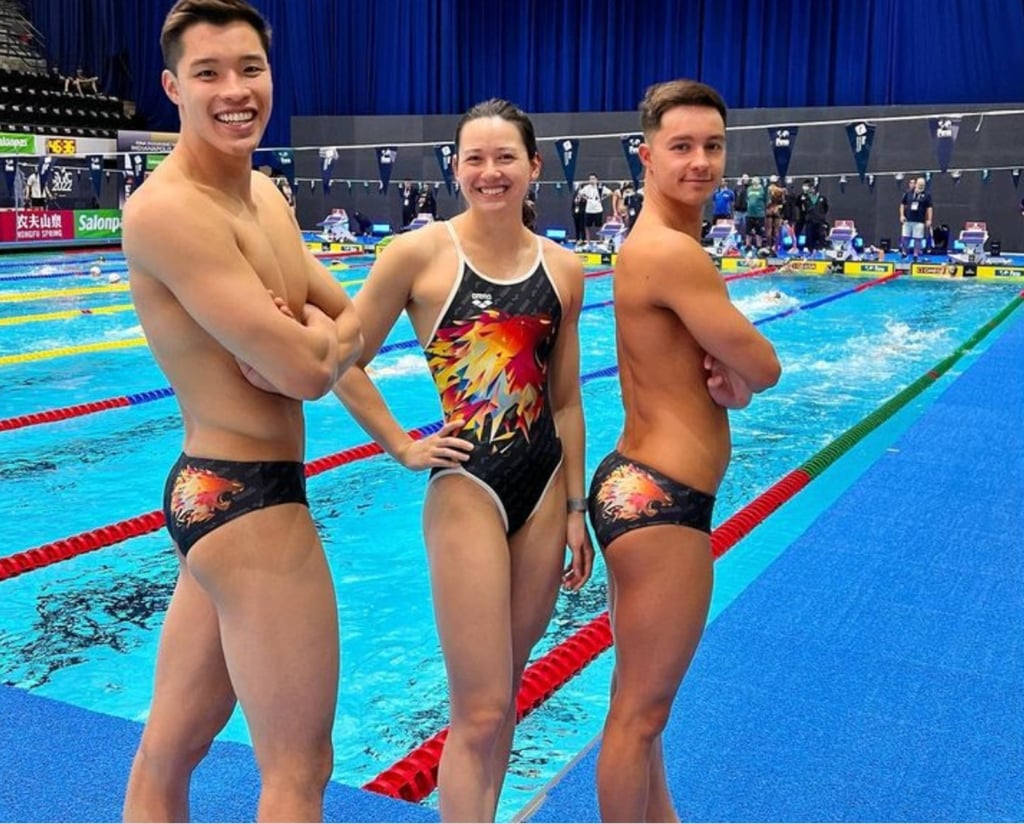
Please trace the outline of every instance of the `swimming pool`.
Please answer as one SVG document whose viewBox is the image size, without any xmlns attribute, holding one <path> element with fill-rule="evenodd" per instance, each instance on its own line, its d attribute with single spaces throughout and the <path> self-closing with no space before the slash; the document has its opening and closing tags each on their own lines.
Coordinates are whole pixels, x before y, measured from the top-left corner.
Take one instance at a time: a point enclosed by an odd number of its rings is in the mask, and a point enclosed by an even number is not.
<svg viewBox="0 0 1024 824">
<path fill-rule="evenodd" d="M 325 541 L 339 596 L 344 666 L 336 732 L 336 780 L 360 786 L 446 723 L 444 674 L 432 619 L 419 524 L 425 476 L 406 472 L 384 457 L 344 464 L 309 480 L 310 503 Z M 733 417 L 735 457 L 716 512 L 717 524 L 948 354 L 1019 291 L 1007 285 L 966 282 L 911 282 L 901 278 L 765 323 L 762 327 L 778 348 L 785 370 L 781 385 Z M 162 530 L 0 582 L 0 671 L 3 682 L 95 710 L 135 720 L 145 719 L 160 621 L 172 588 L 176 564 Z M 6 555 L 151 511 L 158 506 L 166 470 L 180 450 L 180 425 L 172 398 L 156 398 L 136 405 L 0 433 L 0 534 Z M 0 418 L 160 389 L 166 384 L 143 345 L 133 311 L 116 308 L 129 300 L 122 288 L 81 275 L 0 282 Z M 605 707 L 610 654 L 603 656 L 522 723 L 499 816 L 508 819 L 599 731 Z M 589 469 L 610 449 L 619 430 L 620 404 L 615 377 L 588 377 L 614 364 L 609 277 L 590 278 L 581 328 Z M 374 371 L 384 394 L 408 429 L 431 423 L 439 418 L 431 381 L 418 351 L 399 345 L 413 337 L 404 321 L 387 340 L 398 347 L 377 359 Z M 755 319 L 851 290 L 851 279 L 774 277 L 736 280 L 729 287 L 738 306 Z M 331 397 L 308 405 L 310 460 L 368 440 Z M 602 566 L 583 594 L 561 597 L 551 632 L 537 651 L 541 654 L 605 608 Z M 352 259 L 335 275 L 346 282 L 366 275 L 366 261 Z M 223 737 L 245 742 L 244 725 L 235 717 Z M 59 264 L 34 261 L 26 275 Z M 716 587 L 727 592 L 731 581 L 720 573 Z M 97 344 L 95 352 L 74 348 Z"/>
</svg>

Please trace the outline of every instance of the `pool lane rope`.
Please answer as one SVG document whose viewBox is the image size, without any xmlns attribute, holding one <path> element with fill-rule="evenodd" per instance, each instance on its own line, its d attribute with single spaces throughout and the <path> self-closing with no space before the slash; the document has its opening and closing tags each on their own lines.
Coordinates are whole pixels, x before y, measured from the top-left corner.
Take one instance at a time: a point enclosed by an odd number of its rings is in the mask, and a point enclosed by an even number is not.
<svg viewBox="0 0 1024 824">
<path fill-rule="evenodd" d="M 120 348 L 133 348 L 146 346 L 146 337 L 135 337 L 124 341 L 91 343 L 16 354 L 12 355 L 0 356 L 0 366 L 48 359 Z M 0 326 L 37 321 L 61 319 L 107 313 L 133 308 L 133 304 L 121 304 L 115 307 L 87 308 L 19 316 L 0 320 Z M 87 289 L 73 289 L 63 290 L 62 294 L 72 295 L 111 289 L 116 287 L 94 287 Z M 47 292 L 25 293 L 8 300 L 33 299 L 38 296 L 53 297 L 57 291 Z M 365 283 L 366 278 L 356 278 L 337 282 L 343 287 L 356 286 Z M 596 277 L 612 272 L 608 269 L 588 274 L 586 277 Z M 403 347 L 396 344 L 393 348 L 412 347 L 416 341 L 403 342 Z M 123 290 L 129 288 L 126 284 L 116 289 Z M 0 296 L 0 303 L 5 299 Z"/>
<path fill-rule="evenodd" d="M 1024 291 L 955 350 L 935 366 L 722 523 L 711 533 L 712 556 L 719 558 L 810 483 L 862 439 L 936 381 L 1018 308 L 1024 300 Z M 517 698 L 517 720 L 528 714 L 612 645 L 612 633 L 606 611 L 526 668 Z M 157 511 L 0 559 L 0 580 L 156 530 L 165 524 L 162 512 Z M 432 736 L 365 785 L 364 789 L 413 802 L 420 802 L 436 788 L 438 766 L 448 728 Z M 306 464 L 307 478 L 329 469 L 382 453 L 380 446 L 371 442 Z M 412 437 L 421 438 L 440 430 L 440 422 L 408 432 Z M 590 379 L 606 373 L 608 369 L 589 375 Z"/>
<path fill-rule="evenodd" d="M 718 559 L 816 478 L 866 436 L 935 382 L 1024 302 L 1023 291 L 948 356 L 920 377 L 727 519 L 712 532 L 711 543 L 713 558 Z M 525 672 L 517 699 L 517 721 L 555 692 L 613 644 L 608 612 L 604 612 L 528 667 Z M 363 789 L 411 802 L 420 802 L 436 789 L 439 762 L 447 732 L 445 727 L 364 785 Z"/>
<path fill-rule="evenodd" d="M 124 292 L 129 290 L 129 285 L 123 282 L 118 284 L 60 289 L 55 289 L 26 292 L 0 293 L 0 303 L 15 302 L 23 302 L 90 295 L 117 292 Z"/>
<path fill-rule="evenodd" d="M 712 556 L 719 558 L 850 449 L 937 380 L 1018 308 L 1024 300 L 1024 291 L 943 360 L 722 523 L 711 533 Z M 611 646 L 612 641 L 607 612 L 590 621 L 526 669 L 517 699 L 517 718 L 522 718 Z M 161 510 L 152 512 L 0 559 L 0 581 L 17 575 L 160 529 L 165 524 Z M 365 785 L 364 789 L 414 802 L 420 801 L 436 788 L 438 762 L 448 729 L 441 730 Z M 368 443 L 307 463 L 306 477 L 382 453 L 380 445 Z M 440 421 L 408 432 L 412 437 L 421 438 L 440 430 Z M 585 380 L 614 375 L 615 367 L 587 374 Z"/>
<path fill-rule="evenodd" d="M 4 419 L 0 419 L 0 431 L 11 430 L 34 425 L 59 421 L 116 408 L 123 408 L 173 396 L 174 392 L 169 386 L 160 389 L 116 397 L 33 413 Z"/>
<path fill-rule="evenodd" d="M 0 366 L 50 359 L 64 356 L 146 346 L 146 337 L 136 337 L 122 340 L 91 343 L 12 355 L 0 356 Z"/>
<path fill-rule="evenodd" d="M 165 525 L 165 518 L 161 509 L 150 512 L 11 555 L 0 559 L 0 581 L 133 538 L 159 530 Z M 337 467 L 384 453 L 382 448 L 374 442 L 369 442 L 305 463 L 305 474 L 307 478 Z M 407 432 L 413 439 L 420 439 L 440 430 L 442 422 L 436 422 Z"/>
<path fill-rule="evenodd" d="M 134 303 L 125 303 L 99 307 L 75 309 L 0 318 L 0 326 L 12 326 L 26 323 L 68 319 L 91 315 L 101 315 L 134 310 Z"/>
<path fill-rule="evenodd" d="M 104 350 L 112 348 L 129 348 L 146 346 L 146 337 L 137 337 L 114 343 L 103 342 L 69 346 L 4 356 L 0 356 L 0 365 L 7 365 L 25 362 L 43 360 Z M 18 316 L 12 318 L 0 319 L 0 326 L 40 321 L 81 317 L 135 309 L 133 304 L 121 304 L 114 306 L 78 309 Z M 364 283 L 366 279 L 352 279 L 338 282 L 342 287 L 358 285 Z"/>
<path fill-rule="evenodd" d="M 170 386 L 126 396 L 120 396 L 58 408 L 29 413 L 0 420 L 0 431 L 16 429 L 46 423 L 51 423 L 113 409 L 136 405 L 173 396 L 173 391 Z M 415 348 L 419 345 L 415 339 L 382 346 L 380 354 L 399 350 Z M 773 273 L 775 267 L 766 267 L 762 269 L 727 278 L 728 280 Z M 31 360 L 37 352 L 13 356 L 6 356 L 10 361 L 0 358 L 0 364 L 7 362 L 17 362 Z M 611 305 L 611 300 L 584 305 L 581 310 L 587 311 Z M 584 277 L 591 278 L 601 277 L 611 273 L 612 269 L 604 269 L 589 273 Z M 109 312 L 117 310 L 121 307 L 108 307 L 102 310 L 93 310 Z M 74 315 L 75 311 L 67 313 L 50 313 L 54 315 Z M 4 325 L 4 320 L 0 318 L 0 325 Z M 130 308 L 131 303 L 122 305 Z"/>
</svg>

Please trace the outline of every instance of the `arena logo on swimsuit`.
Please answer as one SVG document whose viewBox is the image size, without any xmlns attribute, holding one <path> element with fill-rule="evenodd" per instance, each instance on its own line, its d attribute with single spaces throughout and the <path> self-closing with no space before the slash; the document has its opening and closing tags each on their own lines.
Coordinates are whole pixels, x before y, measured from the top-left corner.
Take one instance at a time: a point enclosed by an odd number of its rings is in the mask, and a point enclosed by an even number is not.
<svg viewBox="0 0 1024 824">
<path fill-rule="evenodd" d="M 488 309 L 493 303 L 493 299 L 490 293 L 473 292 L 471 295 L 471 301 L 474 306 L 480 309 Z"/>
</svg>

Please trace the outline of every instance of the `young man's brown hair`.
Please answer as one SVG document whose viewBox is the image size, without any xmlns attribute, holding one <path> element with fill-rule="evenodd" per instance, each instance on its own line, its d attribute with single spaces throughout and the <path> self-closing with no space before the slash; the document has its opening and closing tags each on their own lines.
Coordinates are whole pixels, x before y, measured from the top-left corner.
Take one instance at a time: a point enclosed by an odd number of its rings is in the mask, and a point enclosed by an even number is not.
<svg viewBox="0 0 1024 824">
<path fill-rule="evenodd" d="M 217 26 L 223 26 L 236 21 L 248 23 L 259 35 L 264 51 L 269 55 L 271 39 L 271 28 L 259 12 L 244 0 L 178 0 L 167 15 L 160 36 L 160 45 L 165 68 L 175 74 L 182 54 L 181 40 L 185 31 L 196 24 L 207 23 Z"/>
<path fill-rule="evenodd" d="M 690 80 L 675 80 L 649 86 L 639 106 L 642 130 L 646 139 L 660 128 L 662 116 L 668 111 L 678 106 L 702 106 L 716 109 L 722 116 L 723 123 L 727 123 L 727 106 L 717 91 L 705 84 Z"/>
</svg>

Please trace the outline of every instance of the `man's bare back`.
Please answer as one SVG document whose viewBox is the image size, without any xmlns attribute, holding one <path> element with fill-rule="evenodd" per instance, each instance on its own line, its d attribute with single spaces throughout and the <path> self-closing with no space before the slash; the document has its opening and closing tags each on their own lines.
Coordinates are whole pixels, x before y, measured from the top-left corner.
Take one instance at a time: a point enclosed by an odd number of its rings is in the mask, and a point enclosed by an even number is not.
<svg viewBox="0 0 1024 824">
<path fill-rule="evenodd" d="M 672 289 L 682 295 L 691 291 L 718 291 L 712 279 L 720 280 L 704 250 L 691 237 L 670 228 L 658 219 L 653 208 L 645 209 L 620 251 L 616 266 L 614 286 L 618 355 L 625 419 L 619 450 L 658 469 L 671 477 L 714 495 L 729 460 L 731 447 L 727 411 L 712 400 L 706 388 L 705 352 L 677 314 L 662 300 L 660 289 Z M 654 279 L 651 273 L 664 265 L 665 257 L 675 262 L 671 270 Z"/>
<path fill-rule="evenodd" d="M 617 652 L 613 691 L 598 761 L 598 792 L 602 821 L 678 821 L 667 783 L 660 739 L 677 691 L 703 633 L 713 584 L 711 536 L 715 495 L 731 456 L 728 409 L 744 407 L 753 395 L 778 381 L 780 365 L 770 344 L 732 304 L 721 277 L 698 242 L 703 207 L 723 177 L 726 158 L 726 105 L 714 89 L 691 80 L 677 80 L 651 86 L 639 106 L 644 139 L 638 150 L 644 169 L 644 206 L 617 259 L 614 286 L 618 352 L 625 421 L 620 443 L 595 469 L 589 497 L 590 519 L 609 570 L 610 611 Z"/>
</svg>

